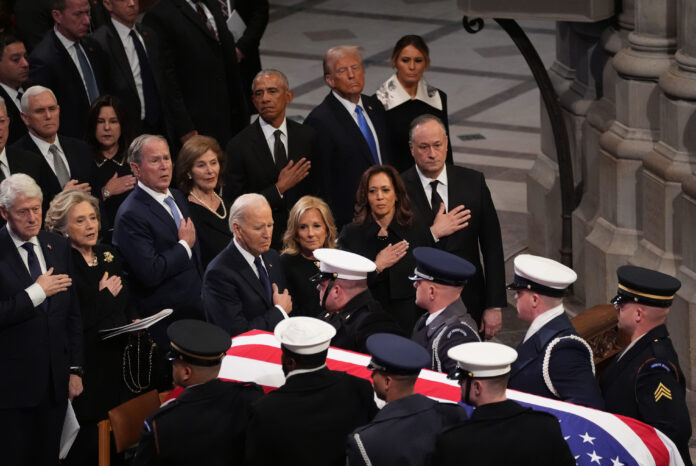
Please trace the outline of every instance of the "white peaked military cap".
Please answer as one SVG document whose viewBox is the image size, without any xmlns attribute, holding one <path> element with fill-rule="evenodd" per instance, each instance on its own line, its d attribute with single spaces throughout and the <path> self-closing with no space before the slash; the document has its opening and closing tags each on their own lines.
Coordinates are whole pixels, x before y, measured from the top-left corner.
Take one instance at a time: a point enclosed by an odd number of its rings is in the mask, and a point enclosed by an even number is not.
<svg viewBox="0 0 696 466">
<path fill-rule="evenodd" d="M 372 261 L 364 257 L 354 253 L 337 249 L 319 248 L 313 252 L 315 258 L 320 261 L 320 274 L 324 280 L 332 275 L 343 280 L 362 280 L 367 278 L 367 274 L 376 270 L 376 264 Z"/>
<path fill-rule="evenodd" d="M 516 350 L 508 346 L 499 343 L 489 342 L 471 342 L 458 345 L 448 350 L 448 357 L 456 361 L 459 374 L 453 377 L 461 380 L 463 378 L 490 378 L 500 376 L 510 372 L 511 364 L 516 360 L 518 355 Z"/>
<path fill-rule="evenodd" d="M 327 349 L 336 332 L 335 328 L 328 323 L 316 318 L 303 316 L 290 317 L 279 322 L 274 329 L 274 334 L 277 340 L 291 352 L 304 355 L 309 355 L 319 353 Z"/>
<path fill-rule="evenodd" d="M 514 260 L 514 281 L 506 287 L 511 290 L 530 290 L 547 296 L 556 297 L 560 297 L 564 296 L 566 289 L 577 280 L 577 276 L 576 272 L 564 265 L 554 260 L 544 257 L 526 254 L 522 254 L 517 256 Z"/>
</svg>

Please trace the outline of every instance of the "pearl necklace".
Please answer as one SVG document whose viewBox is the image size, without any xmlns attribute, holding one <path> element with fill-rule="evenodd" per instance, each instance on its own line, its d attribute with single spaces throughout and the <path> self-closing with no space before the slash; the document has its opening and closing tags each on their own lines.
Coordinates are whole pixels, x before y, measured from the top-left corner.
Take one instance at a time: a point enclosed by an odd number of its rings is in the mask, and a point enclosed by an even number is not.
<svg viewBox="0 0 696 466">
<path fill-rule="evenodd" d="M 221 197 L 213 190 L 213 194 L 219 199 L 221 204 L 223 208 L 223 215 L 218 214 L 216 210 L 212 209 L 207 203 L 194 194 L 193 189 L 189 194 L 215 215 L 221 219 L 225 219 L 227 215 L 227 211 L 224 203 Z"/>
</svg>

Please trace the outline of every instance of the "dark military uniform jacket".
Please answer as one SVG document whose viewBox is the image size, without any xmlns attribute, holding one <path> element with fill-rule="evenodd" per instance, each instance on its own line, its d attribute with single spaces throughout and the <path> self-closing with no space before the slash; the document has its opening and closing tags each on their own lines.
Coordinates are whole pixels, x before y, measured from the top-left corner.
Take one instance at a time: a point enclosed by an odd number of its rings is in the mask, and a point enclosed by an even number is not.
<svg viewBox="0 0 696 466">
<path fill-rule="evenodd" d="M 678 447 L 685 464 L 692 464 L 689 455 L 688 443 L 692 430 L 685 399 L 685 379 L 679 365 L 678 357 L 674 349 L 665 325 L 660 325 L 647 333 L 642 337 L 618 359 L 611 364 L 601 378 L 601 387 L 604 397 L 607 411 L 637 419 L 654 427 L 668 436 Z"/>
<path fill-rule="evenodd" d="M 177 398 L 155 411 L 145 422 L 136 456 L 132 464 L 136 466 L 145 465 L 185 465 L 196 466 L 204 464 L 208 466 L 241 465 L 244 457 L 244 442 L 252 403 L 263 395 L 261 388 L 255 384 L 230 382 L 217 379 L 206 383 L 188 388 Z"/>
<path fill-rule="evenodd" d="M 518 358 L 512 365 L 508 387 L 512 389 L 569 402 L 602 410 L 604 405 L 601 393 L 594 377 L 593 356 L 591 349 L 586 342 L 579 337 L 565 312 L 547 323 L 526 341 L 517 346 Z"/>
<path fill-rule="evenodd" d="M 371 423 L 355 430 L 348 438 L 347 458 L 349 466 L 362 465 L 372 465 L 417 466 L 429 464 L 434 453 L 436 436 L 445 427 L 461 423 L 467 419 L 466 410 L 458 404 L 437 402 L 419 393 L 388 403 L 375 417 Z"/>
<path fill-rule="evenodd" d="M 432 465 L 449 465 L 486 466 L 497 465 L 532 466 L 575 466 L 576 462 L 562 434 L 558 419 L 551 414 L 526 408 L 511 400 L 483 405 L 474 410 L 470 420 L 445 430 L 437 437 L 435 455 Z"/>
<path fill-rule="evenodd" d="M 390 315 L 385 312 L 379 303 L 372 296 L 368 289 L 357 295 L 336 313 L 326 312 L 319 317 L 336 328 L 336 334 L 331 342 L 331 346 L 356 352 L 367 353 L 365 343 L 368 337 L 375 333 L 392 333 L 403 336 L 403 331 Z"/>
<path fill-rule="evenodd" d="M 450 373 L 456 366 L 456 362 L 447 356 L 447 351 L 454 346 L 464 343 L 480 341 L 475 321 L 468 312 L 462 300 L 459 298 L 447 307 L 426 327 L 426 320 L 430 314 L 426 313 L 420 317 L 415 326 L 411 339 L 426 348 L 431 353 L 431 370 Z"/>
</svg>

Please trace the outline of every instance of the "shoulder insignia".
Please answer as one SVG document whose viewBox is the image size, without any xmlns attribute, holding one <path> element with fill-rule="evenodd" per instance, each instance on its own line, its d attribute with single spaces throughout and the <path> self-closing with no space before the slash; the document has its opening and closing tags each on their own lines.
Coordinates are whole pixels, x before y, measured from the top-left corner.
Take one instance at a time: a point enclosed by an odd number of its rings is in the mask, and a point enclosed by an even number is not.
<svg viewBox="0 0 696 466">
<path fill-rule="evenodd" d="M 672 372 L 671 368 L 666 364 L 662 362 L 653 362 L 653 363 L 649 365 L 649 369 L 662 369 L 667 372 Z"/>
<path fill-rule="evenodd" d="M 671 390 L 665 386 L 662 382 L 660 382 L 657 387 L 654 393 L 655 402 L 657 402 L 663 397 L 669 399 L 667 400 L 672 400 Z"/>
</svg>

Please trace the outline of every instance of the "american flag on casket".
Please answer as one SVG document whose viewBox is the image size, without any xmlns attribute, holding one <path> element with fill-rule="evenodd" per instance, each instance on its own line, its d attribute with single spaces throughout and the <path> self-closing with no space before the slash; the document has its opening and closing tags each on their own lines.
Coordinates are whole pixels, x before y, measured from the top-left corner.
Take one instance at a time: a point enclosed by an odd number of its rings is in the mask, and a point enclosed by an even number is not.
<svg viewBox="0 0 696 466">
<path fill-rule="evenodd" d="M 652 427 L 633 419 L 508 389 L 508 398 L 535 409 L 550 412 L 559 419 L 563 433 L 579 465 L 632 466 L 636 465 L 675 466 L 684 464 L 675 445 L 668 437 Z M 280 365 L 280 346 L 273 334 L 261 331 L 250 331 L 232 339 L 232 345 L 223 361 L 220 378 L 239 381 L 252 381 L 262 386 L 268 392 L 282 385 L 285 380 Z M 460 400 L 460 389 L 456 382 L 447 379 L 445 374 L 423 369 L 416 385 L 416 392 L 436 399 L 456 402 Z M 370 380 L 370 372 L 366 368 L 370 356 L 330 347 L 327 362 L 328 369 L 342 371 Z"/>
</svg>

